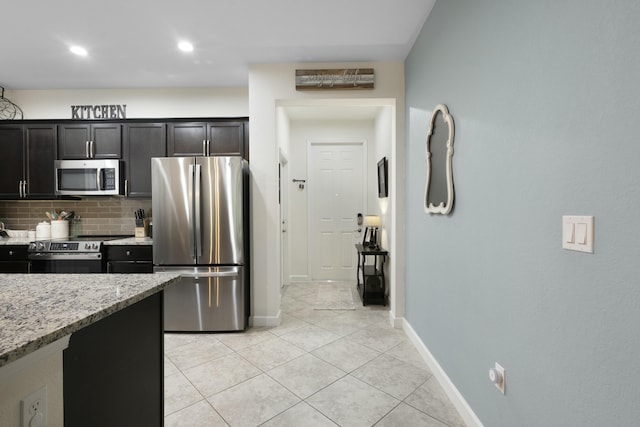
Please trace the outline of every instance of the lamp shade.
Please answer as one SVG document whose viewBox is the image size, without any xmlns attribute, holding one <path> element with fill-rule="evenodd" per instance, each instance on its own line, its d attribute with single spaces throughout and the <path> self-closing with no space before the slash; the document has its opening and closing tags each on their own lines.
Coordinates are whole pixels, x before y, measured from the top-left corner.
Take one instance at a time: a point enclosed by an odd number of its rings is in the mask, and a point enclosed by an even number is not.
<svg viewBox="0 0 640 427">
<path fill-rule="evenodd" d="M 367 227 L 380 227 L 381 223 L 380 216 L 374 215 L 366 215 L 364 219 L 364 226 Z"/>
</svg>

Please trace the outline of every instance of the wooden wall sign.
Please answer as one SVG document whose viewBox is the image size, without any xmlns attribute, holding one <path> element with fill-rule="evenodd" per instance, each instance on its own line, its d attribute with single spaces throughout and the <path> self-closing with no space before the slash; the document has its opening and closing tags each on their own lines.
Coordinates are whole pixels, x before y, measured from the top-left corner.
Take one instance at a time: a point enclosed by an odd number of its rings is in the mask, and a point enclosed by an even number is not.
<svg viewBox="0 0 640 427">
<path fill-rule="evenodd" d="M 354 68 L 352 69 L 336 69 L 296 70 L 295 74 L 296 90 L 318 90 L 373 89 L 375 77 L 373 68 Z"/>
<path fill-rule="evenodd" d="M 126 104 L 120 105 L 72 105 L 71 107 L 72 119 L 89 120 L 93 120 L 122 119 L 126 119 Z"/>
</svg>

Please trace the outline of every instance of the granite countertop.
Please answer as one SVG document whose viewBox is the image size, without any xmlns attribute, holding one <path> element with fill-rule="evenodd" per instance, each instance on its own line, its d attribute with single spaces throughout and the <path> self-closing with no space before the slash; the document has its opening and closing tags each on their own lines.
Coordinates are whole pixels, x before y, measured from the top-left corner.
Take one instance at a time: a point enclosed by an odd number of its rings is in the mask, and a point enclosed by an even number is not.
<svg viewBox="0 0 640 427">
<path fill-rule="evenodd" d="M 149 237 L 140 238 L 132 237 L 118 239 L 105 241 L 103 245 L 153 245 L 153 240 Z M 0 238 L 0 245 L 27 245 L 35 239 L 23 238 Z M 43 239 L 46 240 L 51 240 L 49 239 Z"/>
<path fill-rule="evenodd" d="M 139 238 L 137 237 L 130 237 L 126 238 L 105 241 L 103 245 L 153 245 L 153 242 L 152 238 L 148 237 Z"/>
<path fill-rule="evenodd" d="M 24 238 L 16 238 L 0 237 L 0 245 L 28 245 L 34 239 Z"/>
<path fill-rule="evenodd" d="M 168 272 L 154 274 L 0 274 L 0 367 L 7 364 L 149 296 L 161 290 L 180 276 Z"/>
</svg>

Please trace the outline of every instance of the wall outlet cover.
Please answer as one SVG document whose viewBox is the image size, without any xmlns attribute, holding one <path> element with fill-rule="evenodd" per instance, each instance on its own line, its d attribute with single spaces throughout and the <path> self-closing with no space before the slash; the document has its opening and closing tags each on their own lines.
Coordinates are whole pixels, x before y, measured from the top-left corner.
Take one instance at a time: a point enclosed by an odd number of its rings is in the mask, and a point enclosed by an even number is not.
<svg viewBox="0 0 640 427">
<path fill-rule="evenodd" d="M 28 427 L 47 426 L 47 413 L 46 390 L 46 385 L 40 389 L 35 391 L 21 400 L 21 427 Z"/>
</svg>

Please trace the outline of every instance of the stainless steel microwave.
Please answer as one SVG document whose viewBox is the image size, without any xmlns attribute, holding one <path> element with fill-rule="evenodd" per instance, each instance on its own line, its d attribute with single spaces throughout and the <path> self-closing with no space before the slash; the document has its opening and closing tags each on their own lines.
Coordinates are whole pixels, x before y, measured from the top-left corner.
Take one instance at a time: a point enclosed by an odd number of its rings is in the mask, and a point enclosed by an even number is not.
<svg viewBox="0 0 640 427">
<path fill-rule="evenodd" d="M 119 160 L 109 159 L 90 159 L 86 160 L 55 160 L 55 195 L 62 195 L 91 196 L 96 195 L 124 195 L 124 171 L 123 162 Z"/>
</svg>

